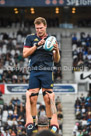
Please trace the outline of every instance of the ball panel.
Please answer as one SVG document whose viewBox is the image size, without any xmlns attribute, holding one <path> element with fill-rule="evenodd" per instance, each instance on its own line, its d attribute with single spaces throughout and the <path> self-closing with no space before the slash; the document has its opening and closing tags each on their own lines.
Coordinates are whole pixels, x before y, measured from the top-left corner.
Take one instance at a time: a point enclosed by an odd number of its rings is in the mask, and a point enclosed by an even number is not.
<svg viewBox="0 0 91 136">
<path fill-rule="evenodd" d="M 54 46 L 53 46 L 56 42 L 56 38 L 53 36 L 51 36 L 47 38 L 43 47 L 44 49 L 48 51 L 52 51 L 52 50 Z"/>
</svg>

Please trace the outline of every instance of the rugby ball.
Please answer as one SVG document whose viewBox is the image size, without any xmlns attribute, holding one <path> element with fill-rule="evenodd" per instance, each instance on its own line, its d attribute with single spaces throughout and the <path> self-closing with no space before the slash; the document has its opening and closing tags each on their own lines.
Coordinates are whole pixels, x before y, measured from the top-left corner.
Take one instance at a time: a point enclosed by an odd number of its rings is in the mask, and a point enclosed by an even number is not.
<svg viewBox="0 0 91 136">
<path fill-rule="evenodd" d="M 45 41 L 45 43 L 43 47 L 46 51 L 52 51 L 54 47 L 54 44 L 56 44 L 56 38 L 53 36 L 49 36 Z"/>
</svg>

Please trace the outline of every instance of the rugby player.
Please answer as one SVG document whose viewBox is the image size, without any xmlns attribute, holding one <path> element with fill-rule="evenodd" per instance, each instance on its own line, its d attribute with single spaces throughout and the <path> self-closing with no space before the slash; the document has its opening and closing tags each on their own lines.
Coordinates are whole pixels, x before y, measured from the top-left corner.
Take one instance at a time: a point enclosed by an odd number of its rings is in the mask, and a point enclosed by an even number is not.
<svg viewBox="0 0 91 136">
<path fill-rule="evenodd" d="M 47 27 L 47 23 L 44 17 L 39 17 L 35 19 L 34 23 L 36 32 L 35 34 L 31 34 L 26 37 L 24 44 L 23 52 L 23 56 L 24 58 L 29 57 L 30 63 L 30 69 L 31 69 L 29 81 L 29 86 L 28 90 L 31 92 L 34 92 L 32 93 L 31 102 L 31 108 L 32 116 L 34 116 L 34 119 L 37 114 L 37 110 L 36 107 L 38 95 L 40 88 L 42 89 L 44 99 L 46 107 L 46 113 L 48 118 L 52 118 L 51 117 L 50 103 L 48 97 L 45 92 L 48 91 L 49 93 L 53 92 L 53 63 L 56 62 L 56 63 L 59 62 L 60 58 L 59 47 L 58 49 L 58 45 L 57 41 L 56 44 L 54 46 L 53 51 L 47 51 L 43 49 L 43 45 L 45 42 L 46 38 L 50 37 L 49 36 L 46 31 Z"/>
</svg>

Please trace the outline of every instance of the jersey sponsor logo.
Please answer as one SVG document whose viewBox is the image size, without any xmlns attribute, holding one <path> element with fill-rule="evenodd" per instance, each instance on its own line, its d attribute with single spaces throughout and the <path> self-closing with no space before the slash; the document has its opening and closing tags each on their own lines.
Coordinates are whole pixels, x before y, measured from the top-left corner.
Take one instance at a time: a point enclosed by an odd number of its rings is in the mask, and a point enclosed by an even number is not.
<svg viewBox="0 0 91 136">
<path fill-rule="evenodd" d="M 29 125 L 28 125 L 27 129 L 29 130 L 33 129 L 33 125 L 31 124 Z"/>
<path fill-rule="evenodd" d="M 57 127 L 55 126 L 53 126 L 51 130 L 54 134 L 57 130 Z"/>
<path fill-rule="evenodd" d="M 35 38 L 34 41 L 39 41 L 38 38 Z"/>
</svg>

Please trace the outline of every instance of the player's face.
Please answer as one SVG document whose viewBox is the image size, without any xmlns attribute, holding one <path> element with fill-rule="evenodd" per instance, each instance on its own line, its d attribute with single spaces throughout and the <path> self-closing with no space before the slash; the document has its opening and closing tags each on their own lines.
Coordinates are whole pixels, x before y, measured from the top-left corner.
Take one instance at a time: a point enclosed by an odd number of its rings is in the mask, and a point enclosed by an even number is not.
<svg viewBox="0 0 91 136">
<path fill-rule="evenodd" d="M 43 37 L 46 33 L 46 28 L 47 26 L 42 23 L 41 24 L 37 25 L 39 24 L 35 24 L 35 27 L 37 35 L 41 37 L 42 35 Z"/>
</svg>

